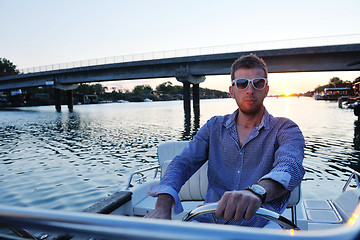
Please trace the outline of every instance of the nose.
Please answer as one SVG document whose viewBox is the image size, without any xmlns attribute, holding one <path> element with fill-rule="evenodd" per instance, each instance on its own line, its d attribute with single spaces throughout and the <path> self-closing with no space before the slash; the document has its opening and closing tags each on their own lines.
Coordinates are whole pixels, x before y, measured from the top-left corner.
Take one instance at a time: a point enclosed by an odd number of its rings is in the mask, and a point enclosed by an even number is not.
<svg viewBox="0 0 360 240">
<path fill-rule="evenodd" d="M 253 94 L 253 93 L 255 90 L 252 83 L 250 81 L 249 85 L 246 90 L 246 94 Z"/>
</svg>

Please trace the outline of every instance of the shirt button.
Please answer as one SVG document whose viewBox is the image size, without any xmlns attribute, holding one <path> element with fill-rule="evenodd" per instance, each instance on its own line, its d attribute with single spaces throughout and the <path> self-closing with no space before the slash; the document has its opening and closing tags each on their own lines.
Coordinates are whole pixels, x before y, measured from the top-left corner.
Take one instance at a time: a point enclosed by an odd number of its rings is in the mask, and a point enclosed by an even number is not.
<svg viewBox="0 0 360 240">
<path fill-rule="evenodd" d="M 238 175 L 240 172 L 241 171 L 237 171 Z"/>
</svg>

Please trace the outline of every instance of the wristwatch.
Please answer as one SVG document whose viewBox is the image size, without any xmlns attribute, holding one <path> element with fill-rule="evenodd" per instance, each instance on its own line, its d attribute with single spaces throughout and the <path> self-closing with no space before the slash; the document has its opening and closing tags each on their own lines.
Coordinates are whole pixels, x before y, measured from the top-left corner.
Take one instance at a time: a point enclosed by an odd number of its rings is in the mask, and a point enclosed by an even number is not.
<svg viewBox="0 0 360 240">
<path fill-rule="evenodd" d="M 259 197 L 260 197 L 260 198 L 262 202 L 262 205 L 265 201 L 266 197 L 267 194 L 265 189 L 261 186 L 257 184 L 254 184 L 250 186 L 245 189 L 246 190 L 252 191 L 251 192 Z"/>
</svg>

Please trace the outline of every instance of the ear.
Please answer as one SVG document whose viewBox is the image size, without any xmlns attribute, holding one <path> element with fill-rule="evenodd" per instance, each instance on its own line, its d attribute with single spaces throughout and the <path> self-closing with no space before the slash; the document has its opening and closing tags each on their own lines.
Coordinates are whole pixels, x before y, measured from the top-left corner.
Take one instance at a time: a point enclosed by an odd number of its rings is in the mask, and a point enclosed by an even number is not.
<svg viewBox="0 0 360 240">
<path fill-rule="evenodd" d="M 233 90 L 233 86 L 231 84 L 229 87 L 229 92 L 232 98 L 235 98 Z"/>
</svg>

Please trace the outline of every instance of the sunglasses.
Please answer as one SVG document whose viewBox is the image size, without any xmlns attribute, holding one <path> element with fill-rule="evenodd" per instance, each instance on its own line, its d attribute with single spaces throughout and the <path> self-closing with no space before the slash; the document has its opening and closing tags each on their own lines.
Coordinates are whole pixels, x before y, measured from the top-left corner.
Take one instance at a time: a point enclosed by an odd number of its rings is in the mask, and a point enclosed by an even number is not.
<svg viewBox="0 0 360 240">
<path fill-rule="evenodd" d="M 234 79 L 232 82 L 232 86 L 234 86 L 235 85 L 238 90 L 243 90 L 247 89 L 250 83 L 251 82 L 254 89 L 258 90 L 262 90 L 266 87 L 267 83 L 268 80 L 265 78 L 257 78 L 251 79 L 241 78 L 237 78 L 239 79 Z"/>
</svg>

